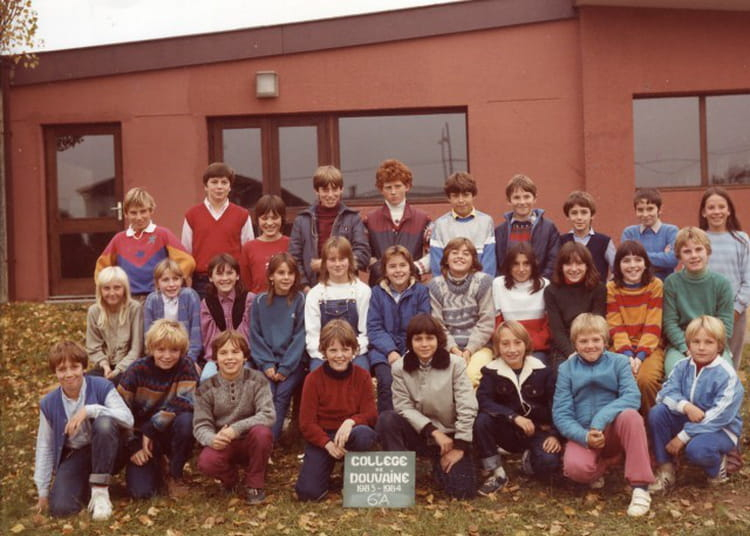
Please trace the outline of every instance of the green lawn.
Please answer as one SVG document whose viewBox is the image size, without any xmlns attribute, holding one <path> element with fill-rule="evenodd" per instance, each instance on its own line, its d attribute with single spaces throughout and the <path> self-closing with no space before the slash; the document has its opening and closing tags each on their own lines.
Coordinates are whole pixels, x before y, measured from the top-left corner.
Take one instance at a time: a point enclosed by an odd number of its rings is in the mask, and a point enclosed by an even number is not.
<svg viewBox="0 0 750 536">
<path fill-rule="evenodd" d="M 292 494 L 302 448 L 297 444 L 275 450 L 268 476 L 267 503 L 259 507 L 248 507 L 241 499 L 221 494 L 218 485 L 198 475 L 192 465 L 189 471 L 192 477 L 192 496 L 177 502 L 164 497 L 138 502 L 126 498 L 121 474 L 112 489 L 115 515 L 108 523 L 91 522 L 87 513 L 59 521 L 32 515 L 30 509 L 37 499 L 32 477 L 39 396 L 56 382 L 45 366 L 46 353 L 51 343 L 66 336 L 83 342 L 85 330 L 85 306 L 72 305 L 11 304 L 0 307 L 0 335 L 2 342 L 0 392 L 4 404 L 1 417 L 0 472 L 2 515 L 0 534 L 53 534 L 159 535 L 174 536 L 199 534 L 224 535 L 263 534 L 381 534 L 410 535 L 545 534 L 592 535 L 596 534 L 639 535 L 750 534 L 750 469 L 745 469 L 721 489 L 707 489 L 700 473 L 691 469 L 680 474 L 676 491 L 668 497 L 654 497 L 650 514 L 634 521 L 624 514 L 630 497 L 620 470 L 609 473 L 605 489 L 595 492 L 568 484 L 555 487 L 540 484 L 521 475 L 516 460 L 507 463 L 512 483 L 495 497 L 453 502 L 431 487 L 428 466 L 418 463 L 417 506 L 403 510 L 367 509 L 342 509 L 340 493 L 333 493 L 321 504 L 298 503 Z M 746 358 L 742 379 L 748 371 Z"/>
</svg>

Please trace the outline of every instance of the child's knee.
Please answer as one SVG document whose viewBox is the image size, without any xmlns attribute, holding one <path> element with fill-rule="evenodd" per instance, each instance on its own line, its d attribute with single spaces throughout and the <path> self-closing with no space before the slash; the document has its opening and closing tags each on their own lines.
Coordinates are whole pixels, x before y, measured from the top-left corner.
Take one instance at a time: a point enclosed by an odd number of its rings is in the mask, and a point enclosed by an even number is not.
<svg viewBox="0 0 750 536">
<path fill-rule="evenodd" d="M 111 417 L 105 416 L 99 416 L 94 419 L 92 427 L 92 433 L 94 434 L 108 436 L 114 436 L 118 434 L 119 430 L 117 423 Z"/>
<path fill-rule="evenodd" d="M 598 476 L 599 469 L 595 455 L 593 454 L 589 456 L 565 456 L 563 463 L 563 469 L 565 476 L 576 482 L 583 483 L 590 483 Z"/>
</svg>

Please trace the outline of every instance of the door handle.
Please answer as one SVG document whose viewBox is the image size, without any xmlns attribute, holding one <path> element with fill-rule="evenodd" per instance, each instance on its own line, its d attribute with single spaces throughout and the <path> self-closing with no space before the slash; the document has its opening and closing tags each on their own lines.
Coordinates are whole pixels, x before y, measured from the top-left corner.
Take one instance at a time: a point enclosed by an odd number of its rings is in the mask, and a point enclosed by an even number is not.
<svg viewBox="0 0 750 536">
<path fill-rule="evenodd" d="M 118 221 L 122 221 L 123 219 L 123 205 L 121 201 L 118 201 L 116 205 L 109 208 L 110 211 L 116 211 Z"/>
</svg>

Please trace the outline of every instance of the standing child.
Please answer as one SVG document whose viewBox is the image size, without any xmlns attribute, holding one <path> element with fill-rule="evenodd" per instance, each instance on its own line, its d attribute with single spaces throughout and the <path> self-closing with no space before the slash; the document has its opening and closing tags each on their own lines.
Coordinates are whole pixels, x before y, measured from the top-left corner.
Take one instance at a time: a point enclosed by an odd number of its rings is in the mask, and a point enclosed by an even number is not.
<svg viewBox="0 0 750 536">
<path fill-rule="evenodd" d="M 734 295 L 734 321 L 732 334 L 728 346 L 732 354 L 735 368 L 738 371 L 741 362 L 746 326 L 746 314 L 750 299 L 750 239 L 741 229 L 734 205 L 727 191 L 719 186 L 706 189 L 701 201 L 699 215 L 699 227 L 708 233 L 711 244 L 712 253 L 709 262 L 709 269 L 726 277 L 730 282 Z"/>
<path fill-rule="evenodd" d="M 474 385 L 478 385 L 481 374 L 481 367 L 492 359 L 492 351 L 487 347 L 493 331 L 494 323 L 494 313 L 492 299 L 492 278 L 482 271 L 473 243 L 467 238 L 458 237 L 451 240 L 446 245 L 441 263 L 442 275 L 431 280 L 428 285 L 433 316 L 444 325 L 447 332 L 447 349 L 450 353 L 462 358 L 468 366 L 467 372 Z"/>
<path fill-rule="evenodd" d="M 250 309 L 256 294 L 244 290 L 240 277 L 239 265 L 235 258 L 228 254 L 220 254 L 213 258 L 208 266 L 210 277 L 206 292 L 206 297 L 201 303 L 200 312 L 201 332 L 206 363 L 201 374 L 201 382 L 216 374 L 217 370 L 216 365 L 212 352 L 212 342 L 219 334 L 228 329 L 232 329 L 249 338 L 249 325 Z"/>
<path fill-rule="evenodd" d="M 727 339 L 722 321 L 710 316 L 703 315 L 690 322 L 685 333 L 691 357 L 678 362 L 657 397 L 657 404 L 649 413 L 649 425 L 653 440 L 655 458 L 658 464 L 656 480 L 649 490 L 667 492 L 676 482 L 674 460 L 683 450 L 688 461 L 699 466 L 705 471 L 710 485 L 723 484 L 727 479 L 726 455 L 737 447 L 742 430 L 740 411 L 744 394 L 744 389 L 732 365 L 720 358 Z"/>
<path fill-rule="evenodd" d="M 229 201 L 229 194 L 235 178 L 234 171 L 226 164 L 218 162 L 209 165 L 203 175 L 203 183 L 206 196 L 202 203 L 193 207 L 186 212 L 182 230 L 182 242 L 186 249 L 195 257 L 196 271 L 193 278 L 193 287 L 204 299 L 210 273 L 208 267 L 210 260 L 220 253 L 227 253 L 236 259 L 240 258 L 242 245 L 255 237 L 251 220 L 247 210 Z"/>
<path fill-rule="evenodd" d="M 281 197 L 273 194 L 265 194 L 257 202 L 254 210 L 255 222 L 261 235 L 256 239 L 247 242 L 243 245 L 240 259 L 241 275 L 244 285 L 249 291 L 257 294 L 268 290 L 268 281 L 266 277 L 266 270 L 270 259 L 273 255 L 288 250 L 289 237 L 283 235 L 282 231 L 285 221 L 286 207 Z"/>
<path fill-rule="evenodd" d="M 545 211 L 535 207 L 537 195 L 537 188 L 533 181 L 528 176 L 519 174 L 512 177 L 508 182 L 505 190 L 506 198 L 512 210 L 504 214 L 504 221 L 498 225 L 495 231 L 497 266 L 502 266 L 507 251 L 513 244 L 521 242 L 529 242 L 536 256 L 541 274 L 549 279 L 552 275 L 559 246 L 559 232 L 554 223 L 550 220 L 544 217 Z"/>
<path fill-rule="evenodd" d="M 476 182 L 468 172 L 458 172 L 449 176 L 444 185 L 444 191 L 451 205 L 451 211 L 437 219 L 430 240 L 430 268 L 433 276 L 441 276 L 444 253 L 444 249 L 451 240 L 458 237 L 465 237 L 469 239 L 477 252 L 481 270 L 493 278 L 496 272 L 494 222 L 490 216 L 475 209 L 474 200 L 478 193 Z"/>
<path fill-rule="evenodd" d="M 559 471 L 561 447 L 559 435 L 552 423 L 552 404 L 555 382 L 554 371 L 532 355 L 533 346 L 529 334 L 520 323 L 510 320 L 501 323 L 493 334 L 493 350 L 498 357 L 482 369 L 482 377 L 477 393 L 479 413 L 474 424 L 474 437 L 483 471 L 488 474 L 478 492 L 485 496 L 502 488 L 508 482 L 497 447 L 509 452 L 523 452 L 522 467 L 525 473 L 546 479 Z"/>
<path fill-rule="evenodd" d="M 662 200 L 659 190 L 652 188 L 644 188 L 636 191 L 633 202 L 635 211 L 639 224 L 627 227 L 622 231 L 621 242 L 628 240 L 634 240 L 641 243 L 647 251 L 656 276 L 663 281 L 672 273 L 677 265 L 678 261 L 675 255 L 675 239 L 679 229 L 674 225 L 661 222 Z"/>
<path fill-rule="evenodd" d="M 170 259 L 165 259 L 156 266 L 154 273 L 155 285 L 157 290 L 149 294 L 143 307 L 144 315 L 144 333 L 149 330 L 154 321 L 164 318 L 182 323 L 189 335 L 189 346 L 187 355 L 196 363 L 202 352 L 202 346 L 200 326 L 200 298 L 193 288 L 186 287 L 184 275 L 177 263 Z"/>
<path fill-rule="evenodd" d="M 138 297 L 142 301 L 154 288 L 153 272 L 156 265 L 164 259 L 169 258 L 178 264 L 185 277 L 190 278 L 195 267 L 195 261 L 175 235 L 168 229 L 154 224 L 152 220 L 153 212 L 156 207 L 153 197 L 144 189 L 137 187 L 129 190 L 125 196 L 123 208 L 129 224 L 128 229 L 115 235 L 97 260 L 94 276 L 95 280 L 102 269 L 109 266 L 120 266 L 128 276 L 132 295 Z"/>
<path fill-rule="evenodd" d="M 322 257 L 324 245 L 330 237 L 343 237 L 348 240 L 353 250 L 353 256 L 356 261 L 352 267 L 355 273 L 359 270 L 366 270 L 370 260 L 370 250 L 365 228 L 358 212 L 348 207 L 341 201 L 343 190 L 343 176 L 336 167 L 328 165 L 317 168 L 313 177 L 313 186 L 316 197 L 316 203 L 300 212 L 295 219 L 291 233 L 289 245 L 289 251 L 294 257 L 300 268 L 302 288 L 306 292 L 317 283 L 322 270 Z"/>
<path fill-rule="evenodd" d="M 48 509 L 52 516 L 66 516 L 78 512 L 89 499 L 88 507 L 93 520 L 108 520 L 113 512 L 109 494 L 110 475 L 114 470 L 120 443 L 120 430 L 133 427 L 133 416 L 112 383 L 102 378 L 84 376 L 88 361 L 85 350 L 76 343 L 62 340 L 51 348 L 48 358 L 48 366 L 58 379 L 59 387 L 42 398 L 36 448 L 34 479 L 39 496 L 36 508 L 39 513 Z M 50 490 L 53 473 L 55 477 Z"/>
<path fill-rule="evenodd" d="M 232 330 L 226 330 L 213 341 L 213 350 L 218 366 L 218 374 L 200 385 L 196 393 L 193 435 L 203 448 L 198 459 L 198 469 L 207 476 L 218 478 L 226 491 L 232 492 L 239 480 L 238 471 L 232 465 L 245 465 L 244 496 L 248 504 L 261 504 L 265 499 L 265 473 L 273 443 L 271 428 L 275 415 L 270 389 L 262 373 L 243 367 L 251 354 L 244 335 Z"/>
<path fill-rule="evenodd" d="M 393 364 L 393 409 L 379 415 L 377 430 L 383 449 L 389 451 L 415 451 L 432 459 L 434 479 L 449 496 L 461 499 L 474 497 L 476 493 L 476 478 L 471 451 L 473 424 L 477 414 L 477 401 L 468 378 L 464 360 L 446 351 L 446 334 L 439 321 L 428 313 L 413 316 L 407 327 L 407 354 Z"/>
<path fill-rule="evenodd" d="M 711 243 L 707 234 L 697 227 L 685 227 L 679 231 L 675 240 L 675 252 L 683 265 L 683 269 L 670 275 L 664 283 L 664 299 L 663 328 L 668 344 L 665 355 L 664 373 L 667 378 L 677 362 L 689 355 L 684 330 L 692 320 L 702 315 L 709 315 L 719 318 L 724 324 L 727 337 L 731 339 L 734 322 L 734 296 L 730 282 L 723 276 L 708 269 L 708 259 L 712 252 Z M 731 362 L 733 358 L 725 345 L 723 357 Z"/>
<path fill-rule="evenodd" d="M 563 205 L 563 211 L 573 227 L 570 232 L 560 235 L 560 245 L 564 244 L 570 241 L 576 241 L 586 246 L 591 253 L 594 263 L 602 281 L 606 281 L 613 270 L 616 248 L 610 237 L 604 234 L 595 232 L 591 226 L 596 212 L 596 207 L 594 199 L 589 193 L 582 191 L 572 191 Z"/>
<path fill-rule="evenodd" d="M 322 249 L 320 280 L 309 292 L 306 299 L 305 310 L 306 347 L 310 358 L 310 372 L 324 364 L 325 357 L 319 349 L 321 329 L 332 319 L 340 318 L 349 322 L 357 337 L 357 353 L 352 363 L 370 372 L 367 356 L 368 341 L 367 328 L 367 316 L 371 295 L 371 288 L 358 279 L 352 246 L 346 238 L 333 236 L 327 240 Z"/>
<path fill-rule="evenodd" d="M 651 498 L 647 487 L 655 480 L 650 465 L 646 430 L 643 419 L 639 413 L 640 395 L 628 361 L 619 355 L 605 350 L 608 339 L 608 326 L 604 317 L 585 312 L 575 319 L 571 328 L 571 339 L 577 352 L 559 366 L 552 412 L 555 426 L 567 440 L 563 457 L 563 471 L 565 476 L 576 482 L 587 484 L 596 489 L 604 486 L 604 475 L 611 459 L 623 454 L 625 458 L 625 477 L 634 491 L 626 514 L 636 517 L 645 515 L 650 509 Z"/>
<path fill-rule="evenodd" d="M 165 481 L 169 497 L 176 498 L 186 495 L 188 490 L 183 480 L 183 467 L 191 455 L 193 442 L 192 429 L 194 395 L 198 379 L 193 361 L 186 356 L 188 345 L 188 335 L 181 323 L 163 319 L 155 322 L 146 334 L 146 347 L 148 355 L 135 362 L 123 376 L 117 390 L 131 410 L 135 420 L 135 433 L 127 446 L 128 462 L 126 468 L 126 482 L 129 493 L 135 498 L 147 498 L 156 494 L 161 482 Z M 166 475 L 162 475 L 162 457 L 168 458 L 165 469 Z"/>
<path fill-rule="evenodd" d="M 533 355 L 547 364 L 550 344 L 550 333 L 544 301 L 544 289 L 549 285 L 549 281 L 541 275 L 531 244 L 523 242 L 511 246 L 500 268 L 501 275 L 493 281 L 493 298 L 495 309 L 495 326 L 510 320 L 516 321 L 523 325 L 530 336 L 533 348 Z"/>
<path fill-rule="evenodd" d="M 376 186 L 383 196 L 384 202 L 381 206 L 372 210 L 367 216 L 365 222 L 368 232 L 371 254 L 370 275 L 369 282 L 371 287 L 377 285 L 383 275 L 380 262 L 386 250 L 396 244 L 406 248 L 415 262 L 419 274 L 429 273 L 429 254 L 425 255 L 425 234 L 430 222 L 429 216 L 424 212 L 416 208 L 405 199 L 412 186 L 413 178 L 411 170 L 403 163 L 394 159 L 389 159 L 382 162 L 376 172 Z"/>
<path fill-rule="evenodd" d="M 252 348 L 252 359 L 257 369 L 264 373 L 269 383 L 275 409 L 276 417 L 273 427 L 273 440 L 278 441 L 292 396 L 304 377 L 305 330 L 304 311 L 305 298 L 300 289 L 299 276 L 296 261 L 287 251 L 271 256 L 267 270 L 267 277 L 268 292 L 260 294 L 255 300 L 250 314 L 250 340 Z"/>
<path fill-rule="evenodd" d="M 143 346 L 143 312 L 140 303 L 132 299 L 127 275 L 123 269 L 117 266 L 110 266 L 101 270 L 97 276 L 96 293 L 96 303 L 90 306 L 87 313 L 86 336 L 86 351 L 94 367 L 90 374 L 106 377 L 116 384 L 122 374 L 141 354 Z"/>
<path fill-rule="evenodd" d="M 372 294 L 368 313 L 367 326 L 370 349 L 368 356 L 370 368 L 377 381 L 378 413 L 393 409 L 391 387 L 392 380 L 391 367 L 406 351 L 406 327 L 413 316 L 420 313 L 431 313 L 429 290 L 417 280 L 418 275 L 410 254 L 404 246 L 395 245 L 387 248 L 384 252 L 380 262 L 380 273 L 384 274 L 379 284 L 372 288 Z"/>
<path fill-rule="evenodd" d="M 606 312 L 606 289 L 599 277 L 588 249 L 580 243 L 568 242 L 560 249 L 556 262 L 552 283 L 544 290 L 544 297 L 552 338 L 552 363 L 556 366 L 575 351 L 570 336 L 572 323 L 578 315 L 585 312 L 603 316 Z"/>
<path fill-rule="evenodd" d="M 358 351 L 358 340 L 350 324 L 343 319 L 333 319 L 321 330 L 319 351 L 325 356 L 325 363 L 308 375 L 303 388 L 299 422 L 302 435 L 306 442 L 303 461 L 295 488 L 299 501 L 321 501 L 327 493 L 332 469 L 336 460 L 341 460 L 348 451 L 367 451 L 375 444 L 377 436 L 373 428 L 377 419 L 377 412 L 372 394 L 371 376 L 359 367 L 352 366 L 352 360 Z"/>
<path fill-rule="evenodd" d="M 663 296 L 663 283 L 651 273 L 651 263 L 643 246 L 638 242 L 630 240 L 624 242 L 618 249 L 615 258 L 614 279 L 607 284 L 607 321 L 610 329 L 611 347 L 612 351 L 627 356 L 642 396 L 641 412 L 645 417 L 653 405 L 663 377 L 664 361 L 664 350 L 661 344 Z"/>
</svg>

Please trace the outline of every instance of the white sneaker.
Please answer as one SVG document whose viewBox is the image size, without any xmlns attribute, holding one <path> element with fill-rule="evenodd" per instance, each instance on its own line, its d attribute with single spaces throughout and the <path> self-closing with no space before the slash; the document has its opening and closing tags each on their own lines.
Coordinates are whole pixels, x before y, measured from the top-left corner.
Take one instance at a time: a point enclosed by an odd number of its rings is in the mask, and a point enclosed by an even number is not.
<svg viewBox="0 0 750 536">
<path fill-rule="evenodd" d="M 661 493 L 665 494 L 669 492 L 675 484 L 676 478 L 674 467 L 672 463 L 665 463 L 659 467 L 655 476 L 655 481 L 648 486 L 648 491 L 651 493 Z"/>
<path fill-rule="evenodd" d="M 92 487 L 91 492 L 91 498 L 87 508 L 91 513 L 92 520 L 99 521 L 108 520 L 112 514 L 112 504 L 109 495 L 109 491 L 107 487 Z"/>
<path fill-rule="evenodd" d="M 728 480 L 727 469 L 727 455 L 722 456 L 718 474 L 714 477 L 708 477 L 707 480 L 709 486 L 718 486 L 724 483 Z"/>
<path fill-rule="evenodd" d="M 632 517 L 639 517 L 644 515 L 650 510 L 651 498 L 648 491 L 640 488 L 633 488 L 631 501 L 627 510 L 627 514 Z"/>
</svg>

